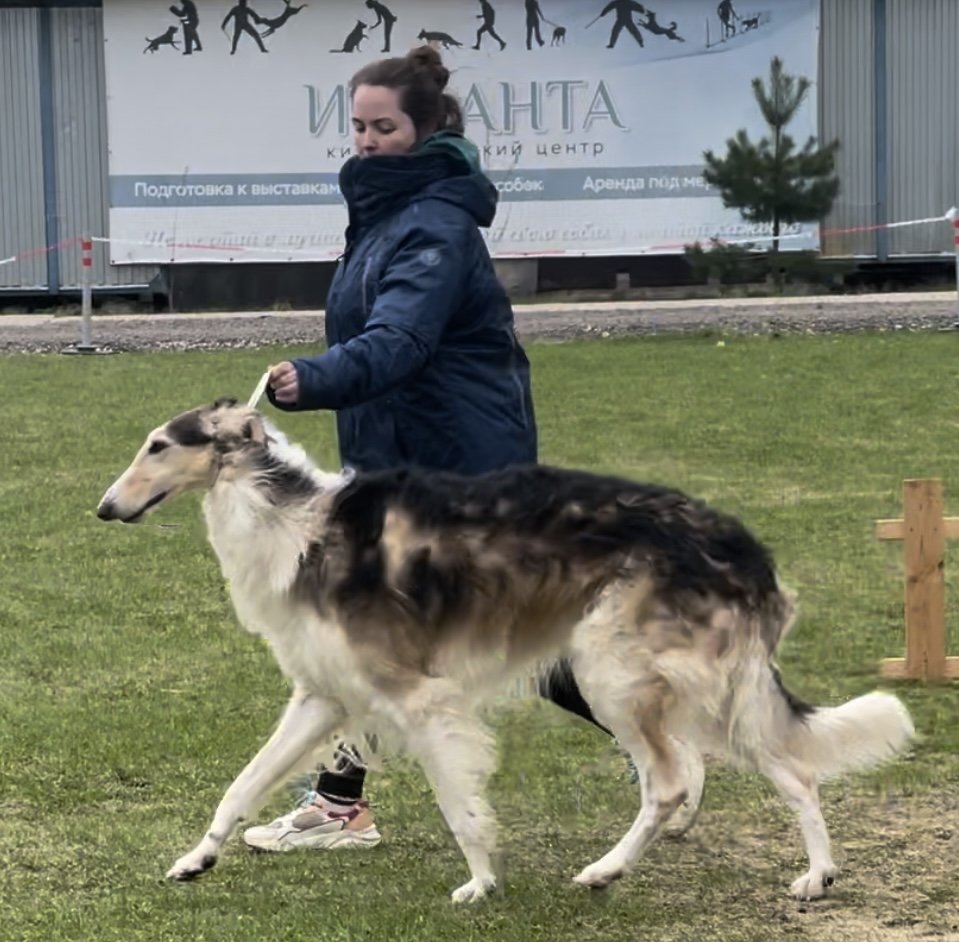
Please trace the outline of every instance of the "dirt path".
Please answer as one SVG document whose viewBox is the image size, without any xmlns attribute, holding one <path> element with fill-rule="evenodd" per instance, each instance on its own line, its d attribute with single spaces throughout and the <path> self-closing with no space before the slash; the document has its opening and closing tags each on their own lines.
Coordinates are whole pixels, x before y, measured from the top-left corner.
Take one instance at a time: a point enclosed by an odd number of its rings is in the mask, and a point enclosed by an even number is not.
<svg viewBox="0 0 959 942">
<path fill-rule="evenodd" d="M 709 330 L 744 333 L 789 332 L 818 333 L 863 330 L 959 330 L 959 304 L 954 293 L 939 293 L 832 296 L 803 298 L 624 302 L 516 305 L 517 331 L 524 340 L 552 341 Z M 95 345 L 115 351 L 249 347 L 276 344 L 316 344 L 322 340 L 322 311 L 287 313 L 155 314 L 146 315 L 94 314 L 90 334 Z M 0 352 L 58 352 L 80 341 L 80 318 L 13 314 L 0 316 Z"/>
</svg>

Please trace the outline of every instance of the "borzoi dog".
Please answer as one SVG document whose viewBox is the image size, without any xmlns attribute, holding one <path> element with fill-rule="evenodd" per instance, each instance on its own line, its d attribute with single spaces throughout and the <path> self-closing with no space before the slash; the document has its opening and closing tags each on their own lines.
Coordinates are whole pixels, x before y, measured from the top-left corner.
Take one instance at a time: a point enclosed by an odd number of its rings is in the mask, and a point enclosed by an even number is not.
<svg viewBox="0 0 959 942">
<path fill-rule="evenodd" d="M 351 475 L 322 473 L 256 411 L 229 399 L 179 415 L 151 433 L 131 464 L 103 497 L 97 516 L 132 523 L 185 490 L 201 489 L 208 532 L 242 625 L 265 638 L 295 689 L 274 735 L 227 790 L 203 839 L 169 869 L 168 877 L 184 881 L 212 868 L 235 826 L 255 813 L 272 790 L 309 765 L 335 733 L 374 733 L 400 743 L 420 762 L 470 869 L 470 880 L 452 893 L 454 901 L 480 900 L 494 888 L 495 821 L 483 793 L 494 764 L 492 744 L 476 712 L 482 700 L 566 657 L 592 710 L 630 753 L 640 771 L 642 804 L 635 821 L 615 847 L 574 878 L 587 887 L 603 887 L 627 873 L 688 795 L 677 739 L 766 774 L 799 816 L 810 868 L 791 885 L 797 898 L 822 897 L 836 873 L 816 788 L 823 777 L 876 764 L 906 747 L 914 730 L 900 700 L 877 691 L 833 708 L 811 708 L 786 691 L 771 658 L 795 618 L 793 598 L 779 587 L 769 552 L 738 522 L 672 489 L 544 466 L 502 471 L 475 478 L 409 470 Z"/>
</svg>

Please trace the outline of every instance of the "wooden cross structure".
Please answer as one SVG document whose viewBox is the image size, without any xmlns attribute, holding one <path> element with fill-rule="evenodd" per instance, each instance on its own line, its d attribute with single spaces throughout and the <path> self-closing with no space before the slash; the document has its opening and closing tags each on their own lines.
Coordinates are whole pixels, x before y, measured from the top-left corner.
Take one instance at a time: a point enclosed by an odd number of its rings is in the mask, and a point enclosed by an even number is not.
<svg viewBox="0 0 959 942">
<path fill-rule="evenodd" d="M 943 517 L 942 484 L 938 479 L 910 479 L 903 482 L 903 519 L 876 520 L 875 535 L 880 540 L 903 540 L 905 556 L 905 620 L 906 658 L 885 658 L 881 663 L 881 674 L 889 678 L 930 680 L 959 679 L 959 657 L 946 657 L 946 644 L 944 592 L 944 547 L 946 538 L 959 538 L 959 517 Z"/>
</svg>

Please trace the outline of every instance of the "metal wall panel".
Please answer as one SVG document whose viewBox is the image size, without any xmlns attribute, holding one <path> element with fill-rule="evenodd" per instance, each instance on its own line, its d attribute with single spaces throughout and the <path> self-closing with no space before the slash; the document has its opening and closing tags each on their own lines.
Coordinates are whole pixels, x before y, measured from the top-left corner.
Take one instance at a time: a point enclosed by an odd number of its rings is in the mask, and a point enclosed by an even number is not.
<svg viewBox="0 0 959 942">
<path fill-rule="evenodd" d="M 61 9 L 52 10 L 53 32 L 52 38 L 58 210 L 62 236 L 108 236 L 108 152 L 102 21 L 102 10 L 98 8 Z M 93 283 L 97 286 L 145 285 L 157 271 L 156 266 L 110 266 L 108 247 L 103 243 L 94 243 Z M 80 254 L 78 248 L 62 254 L 61 280 L 64 286 L 78 286 L 80 278 Z"/>
<path fill-rule="evenodd" d="M 954 0 L 887 0 L 887 40 L 889 119 L 890 219 L 894 221 L 938 216 L 959 202 L 959 58 L 955 49 L 959 40 L 959 4 Z M 952 251 L 951 229 L 945 221 L 941 223 L 893 230 L 890 237 L 890 254 L 926 254 Z"/>
<path fill-rule="evenodd" d="M 841 181 L 840 192 L 832 211 L 823 223 L 822 249 L 824 254 L 836 256 L 875 255 L 876 239 L 874 232 L 833 233 L 829 231 L 874 226 L 876 209 L 875 186 L 875 102 L 874 89 L 873 12 L 874 0 L 822 0 L 821 13 L 819 103 L 820 140 L 825 143 L 837 138 L 842 142 L 836 165 Z"/>
<path fill-rule="evenodd" d="M 46 245 L 44 209 L 40 93 L 39 43 L 39 12 L 34 9 L 0 9 L 0 260 Z M 47 283 L 46 254 L 38 252 L 22 260 L 8 264 L 0 264 L 0 288 L 45 288 Z"/>
<path fill-rule="evenodd" d="M 823 250 L 826 255 L 876 255 L 878 243 L 874 232 L 838 233 L 833 230 L 871 227 L 883 216 L 890 222 L 940 215 L 959 200 L 959 61 L 954 49 L 959 32 L 959 0 L 821 0 L 820 62 L 818 88 L 820 140 L 841 139 L 838 168 L 843 185 L 835 207 L 824 223 Z M 95 235 L 108 235 L 107 133 L 101 8 L 91 6 L 50 8 L 58 230 L 61 239 L 89 231 Z M 41 113 L 40 10 L 33 8 L 0 8 L 0 235 L 0 259 L 46 244 Z M 887 243 L 891 254 L 921 255 L 952 251 L 949 227 L 944 223 L 890 230 Z M 94 253 L 94 285 L 119 287 L 146 284 L 156 272 L 155 266 L 109 266 L 106 248 L 98 243 Z M 41 251 L 17 263 L 0 266 L 0 288 L 46 288 L 48 275 L 47 257 Z M 875 10 L 885 8 L 886 38 L 880 49 L 886 60 L 885 149 L 877 155 Z M 75 288 L 79 281 L 79 255 L 71 249 L 60 256 L 62 285 Z M 884 160 L 889 175 L 882 205 L 876 200 Z"/>
</svg>

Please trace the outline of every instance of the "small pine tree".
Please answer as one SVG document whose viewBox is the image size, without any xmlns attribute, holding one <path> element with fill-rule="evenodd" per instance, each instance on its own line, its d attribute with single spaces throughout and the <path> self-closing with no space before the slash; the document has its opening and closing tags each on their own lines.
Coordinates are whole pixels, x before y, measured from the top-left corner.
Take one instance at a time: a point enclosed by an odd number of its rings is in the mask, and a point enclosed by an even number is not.
<svg viewBox="0 0 959 942">
<path fill-rule="evenodd" d="M 772 135 L 753 143 L 744 129 L 728 140 L 726 157 L 719 158 L 710 149 L 704 153 L 705 167 L 703 178 L 718 190 L 725 207 L 738 209 L 746 221 L 772 223 L 773 234 L 772 255 L 778 254 L 780 230 L 783 224 L 816 221 L 829 212 L 839 191 L 839 181 L 835 173 L 835 160 L 839 145 L 838 139 L 823 147 L 817 146 L 816 138 L 811 136 L 801 151 L 796 150 L 795 140 L 784 132 L 806 97 L 812 83 L 805 77 L 796 78 L 785 73 L 781 59 L 774 57 L 771 62 L 768 87 L 759 76 L 752 80 L 753 93 Z"/>
</svg>

